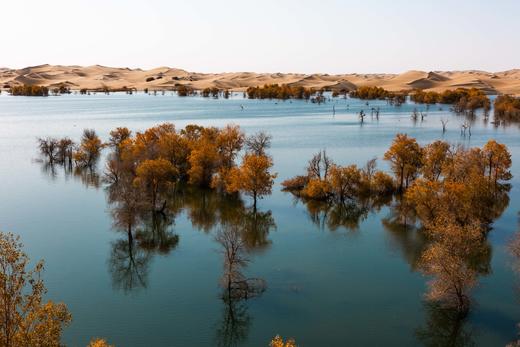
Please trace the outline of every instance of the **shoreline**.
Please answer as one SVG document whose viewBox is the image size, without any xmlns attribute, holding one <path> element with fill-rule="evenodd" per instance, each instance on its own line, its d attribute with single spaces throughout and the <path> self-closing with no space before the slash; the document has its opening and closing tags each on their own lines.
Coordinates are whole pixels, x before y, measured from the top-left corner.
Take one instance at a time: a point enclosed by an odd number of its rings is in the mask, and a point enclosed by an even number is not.
<svg viewBox="0 0 520 347">
<path fill-rule="evenodd" d="M 4 90 L 17 85 L 35 85 L 44 86 L 50 89 L 62 86 L 77 91 L 84 89 L 98 92 L 118 90 L 123 92 L 127 90 L 140 91 L 170 91 L 180 86 L 184 86 L 198 91 L 208 88 L 216 88 L 233 92 L 243 92 L 249 87 L 255 87 L 267 84 L 275 84 L 335 91 L 351 91 L 363 86 L 377 86 L 393 92 L 416 89 L 440 92 L 450 89 L 465 88 L 476 88 L 489 95 L 511 94 L 516 96 L 520 95 L 520 68 L 496 73 L 475 70 L 459 71 L 443 71 L 429 72 L 412 70 L 399 74 L 341 74 L 337 75 L 321 74 L 232 72 L 220 73 L 197 73 L 175 68 L 163 67 L 147 70 L 99 66 L 99 65 L 84 67 L 78 66 L 40 65 L 21 69 L 0 68 L 0 89 Z"/>
</svg>

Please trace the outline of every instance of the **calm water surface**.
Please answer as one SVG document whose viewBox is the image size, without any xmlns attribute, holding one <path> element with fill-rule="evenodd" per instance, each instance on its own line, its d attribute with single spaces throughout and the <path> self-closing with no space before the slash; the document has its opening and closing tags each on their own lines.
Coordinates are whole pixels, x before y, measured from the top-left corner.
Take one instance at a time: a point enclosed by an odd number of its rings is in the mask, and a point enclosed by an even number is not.
<svg viewBox="0 0 520 347">
<path fill-rule="evenodd" d="M 444 345 L 455 335 L 461 345 L 502 346 L 515 339 L 520 318 L 519 285 L 507 247 L 518 228 L 517 214 L 520 209 L 520 139 L 518 126 L 494 128 L 478 115 L 473 125 L 471 138 L 460 136 L 460 126 L 465 118 L 449 114 L 448 108 L 431 107 L 425 120 L 414 123 L 409 116 L 415 105 L 406 104 L 399 108 L 389 106 L 383 101 L 371 102 L 369 107 L 360 101 L 339 99 L 335 102 L 336 115 L 332 116 L 332 102 L 320 105 L 300 101 L 286 102 L 248 100 L 236 97 L 229 100 L 140 95 L 76 95 L 42 98 L 11 97 L 0 95 L 0 230 L 19 233 L 31 258 L 46 260 L 45 279 L 50 299 L 66 302 L 73 316 L 73 322 L 65 331 L 63 341 L 69 346 L 85 346 L 91 337 L 102 336 L 117 346 L 210 346 L 214 345 L 265 346 L 275 334 L 295 338 L 301 346 L 382 346 Z M 213 236 L 221 221 L 231 214 L 241 214 L 250 203 L 247 198 L 233 206 L 213 196 L 194 196 L 187 198 L 168 230 L 169 235 L 179 235 L 179 242 L 170 248 L 157 251 L 133 250 L 138 265 L 133 267 L 128 262 L 125 234 L 115 229 L 105 189 L 88 186 L 79 178 L 66 176 L 59 168 L 53 176 L 37 162 L 36 141 L 37 136 L 69 136 L 77 140 L 84 128 L 94 128 L 106 141 L 109 131 L 118 126 L 141 130 L 164 122 L 172 122 L 179 128 L 191 123 L 220 126 L 230 123 L 238 124 L 248 133 L 264 130 L 273 135 L 271 152 L 278 177 L 272 195 L 260 201 L 259 208 L 267 220 L 263 239 L 250 249 L 250 264 L 245 271 L 248 276 L 264 278 L 268 290 L 260 297 L 229 307 L 220 298 L 219 279 L 222 273 L 222 257 Z M 492 249 L 489 275 L 480 276 L 470 317 L 460 326 L 441 316 L 423 301 L 427 279 L 415 270 L 415 264 L 423 246 L 419 232 L 412 230 L 404 232 L 391 227 L 392 210 L 387 206 L 344 223 L 328 216 L 314 214 L 290 195 L 280 191 L 279 182 L 302 172 L 310 155 L 322 148 L 339 164 L 361 164 L 373 157 L 381 158 L 397 132 L 406 132 L 423 144 L 439 139 L 471 146 L 481 146 L 491 137 L 507 144 L 513 156 L 513 185 L 508 208 L 495 223 L 489 239 Z M 372 106 L 382 108 L 379 122 L 369 116 Z M 364 125 L 360 125 L 356 114 L 363 108 L 368 114 Z M 448 131 L 442 135 L 440 118 L 449 118 Z M 386 163 L 379 161 L 380 168 L 387 169 Z"/>
</svg>

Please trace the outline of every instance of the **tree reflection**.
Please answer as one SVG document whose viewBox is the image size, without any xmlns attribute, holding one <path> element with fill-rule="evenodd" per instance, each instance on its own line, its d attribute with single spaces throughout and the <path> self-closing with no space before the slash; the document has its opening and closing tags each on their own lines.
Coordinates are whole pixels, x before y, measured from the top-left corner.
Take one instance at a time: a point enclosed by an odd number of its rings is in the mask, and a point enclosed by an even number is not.
<svg viewBox="0 0 520 347">
<path fill-rule="evenodd" d="M 403 257 L 410 266 L 413 271 L 417 270 L 419 259 L 428 245 L 428 241 L 422 229 L 418 228 L 416 224 L 416 219 L 412 209 L 407 205 L 400 198 L 396 198 L 390 207 L 390 211 L 387 217 L 381 219 L 381 222 L 390 237 L 392 244 L 400 250 Z"/>
<path fill-rule="evenodd" d="M 513 258 L 512 267 L 516 274 L 516 275 L 520 275 L 520 223 L 517 231 L 514 236 L 509 243 L 508 247 L 509 251 Z M 517 337 L 517 339 L 506 346 L 510 347 L 516 347 L 520 346 L 520 337 Z M 519 330 L 520 328 L 520 323 L 516 325 Z M 520 287 L 516 288 L 520 290 Z M 520 332 L 518 335 L 520 336 Z"/>
<path fill-rule="evenodd" d="M 84 166 L 78 166 L 74 167 L 71 163 L 67 162 L 62 163 L 52 162 L 45 160 L 39 160 L 41 167 L 42 172 L 46 175 L 52 180 L 58 179 L 60 171 L 65 179 L 73 178 L 78 180 L 85 186 L 89 188 L 95 188 L 97 189 L 101 187 L 102 179 L 99 173 L 94 164 L 91 166 L 82 167 Z M 59 171 L 57 170 L 62 169 Z"/>
<path fill-rule="evenodd" d="M 106 188 L 108 202 L 113 220 L 113 227 L 124 234 L 123 238 L 112 242 L 111 254 L 108 262 L 114 286 L 127 292 L 140 288 L 146 288 L 149 264 L 154 254 L 167 254 L 178 245 L 178 236 L 169 229 L 175 217 L 168 211 L 159 213 L 150 209 L 147 203 L 143 202 L 141 191 L 134 186 L 129 179 L 122 178 Z"/>
<path fill-rule="evenodd" d="M 265 280 L 258 278 L 246 278 L 243 272 L 250 261 L 247 255 L 246 243 L 243 238 L 245 234 L 241 226 L 237 225 L 224 225 L 216 234 L 215 239 L 220 246 L 220 250 L 223 257 L 223 272 L 220 283 L 223 290 L 221 298 L 224 304 L 223 317 L 220 326 L 216 332 L 217 346 L 236 346 L 246 339 L 250 323 L 250 319 L 247 313 L 247 307 L 244 301 L 259 296 L 265 291 L 266 287 Z"/>
<path fill-rule="evenodd" d="M 113 286 L 127 293 L 139 288 L 146 288 L 147 284 L 147 277 L 149 264 L 151 257 L 149 253 L 137 246 L 130 233 L 127 238 L 122 238 L 112 242 L 111 252 L 109 262 L 109 268 L 112 276 Z"/>
<path fill-rule="evenodd" d="M 427 346 L 440 346 L 455 347 L 474 346 L 475 342 L 472 336 L 472 331 L 466 326 L 466 317 L 456 309 L 444 307 L 436 303 L 427 303 L 425 306 L 427 314 L 427 322 L 425 326 L 416 330 L 416 336 L 422 345 Z"/>
<path fill-rule="evenodd" d="M 277 228 L 271 211 L 260 211 L 245 207 L 243 202 L 237 194 L 231 195 L 219 193 L 213 190 L 179 185 L 166 196 L 165 208 L 160 211 L 150 208 L 150 204 L 143 198 L 141 189 L 132 183 L 130 178 L 122 176 L 115 182 L 106 187 L 107 200 L 113 221 L 113 228 L 123 233 L 124 237 L 112 243 L 109 265 L 115 287 L 122 289 L 126 292 L 142 287 L 146 287 L 146 281 L 149 264 L 154 254 L 168 254 L 178 245 L 179 237 L 174 231 L 172 227 L 177 216 L 184 211 L 195 228 L 209 232 L 218 227 L 228 230 L 235 230 L 239 235 L 242 249 L 247 252 L 252 252 L 264 250 L 270 245 L 269 232 Z"/>
<path fill-rule="evenodd" d="M 333 201 L 335 202 L 324 201 L 295 197 L 295 203 L 300 202 L 304 204 L 307 210 L 307 214 L 312 222 L 321 229 L 329 228 L 332 232 L 342 228 L 352 231 L 358 230 L 360 223 L 364 221 L 370 213 L 380 211 L 380 209 L 391 201 L 391 196 L 383 197 L 366 197 L 355 200 Z"/>
<path fill-rule="evenodd" d="M 272 215 L 271 211 L 262 212 L 252 208 L 244 210 L 242 221 L 243 228 L 242 231 L 242 237 L 244 241 L 245 248 L 249 251 L 260 251 L 264 250 L 270 246 L 271 242 L 272 241 L 267 238 L 271 230 L 276 229 L 275 221 Z"/>
<path fill-rule="evenodd" d="M 224 303 L 222 311 L 222 320 L 216 331 L 216 345 L 220 347 L 235 346 L 239 346 L 247 337 L 251 321 L 251 319 L 247 311 L 247 306 L 245 302 L 229 301 Z"/>
<path fill-rule="evenodd" d="M 241 226 L 240 231 L 242 235 L 245 247 L 249 251 L 258 251 L 265 250 L 271 243 L 268 237 L 270 232 L 276 229 L 276 224 L 271 211 L 262 211 L 246 207 L 243 201 L 238 194 L 223 194 L 214 190 L 185 186 L 181 186 L 177 191 L 169 206 L 174 206 L 175 211 L 185 210 L 193 226 L 198 229 L 209 232 L 219 226 Z"/>
</svg>

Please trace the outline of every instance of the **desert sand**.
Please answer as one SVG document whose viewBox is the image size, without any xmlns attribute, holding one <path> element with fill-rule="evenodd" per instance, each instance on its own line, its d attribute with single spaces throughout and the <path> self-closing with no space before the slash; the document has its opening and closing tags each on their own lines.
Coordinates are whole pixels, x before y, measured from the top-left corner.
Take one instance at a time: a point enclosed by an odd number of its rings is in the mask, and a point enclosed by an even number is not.
<svg viewBox="0 0 520 347">
<path fill-rule="evenodd" d="M 84 88 L 93 90 L 103 88 L 117 89 L 126 88 L 157 90 L 168 90 L 180 85 L 185 85 L 199 90 L 208 87 L 241 91 L 248 87 L 274 83 L 317 88 L 327 88 L 339 90 L 353 90 L 360 86 L 379 86 L 392 91 L 419 89 L 439 91 L 461 87 L 469 88 L 474 87 L 482 90 L 489 94 L 507 94 L 520 95 L 520 69 L 509 70 L 495 73 L 475 70 L 459 71 L 409 71 L 399 74 L 343 74 L 339 75 L 317 74 L 236 72 L 216 73 L 197 73 L 175 68 L 161 67 L 149 70 L 107 67 L 98 65 L 92 66 L 67 66 L 46 64 L 19 69 L 0 68 L 0 87 L 7 88 L 12 85 L 31 84 L 53 87 L 64 85 L 73 90 L 78 90 Z M 153 81 L 146 81 L 153 76 Z"/>
</svg>

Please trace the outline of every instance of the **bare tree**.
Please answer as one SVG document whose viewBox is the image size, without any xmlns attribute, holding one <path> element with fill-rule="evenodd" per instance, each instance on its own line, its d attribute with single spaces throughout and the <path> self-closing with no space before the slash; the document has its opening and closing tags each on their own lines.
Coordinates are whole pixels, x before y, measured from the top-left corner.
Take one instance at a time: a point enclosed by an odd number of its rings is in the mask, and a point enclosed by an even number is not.
<svg viewBox="0 0 520 347">
<path fill-rule="evenodd" d="M 265 155 L 266 150 L 271 147 L 271 142 L 272 136 L 262 131 L 257 133 L 246 138 L 245 143 L 248 151 L 253 153 L 256 155 L 261 155 L 261 156 Z"/>
<path fill-rule="evenodd" d="M 38 146 L 42 155 L 45 156 L 50 164 L 53 164 L 56 159 L 57 159 L 58 141 L 57 139 L 49 137 L 45 138 L 38 138 Z"/>
<path fill-rule="evenodd" d="M 362 109 L 359 113 L 360 122 L 363 124 L 364 122 L 364 118 L 366 115 L 364 111 Z"/>
<path fill-rule="evenodd" d="M 225 290 L 224 299 L 229 302 L 236 300 L 245 299 L 260 295 L 265 289 L 265 283 L 262 279 L 250 278 L 245 278 L 242 272 L 243 268 L 247 266 L 250 261 L 246 253 L 246 245 L 242 237 L 240 226 L 234 225 L 226 225 L 218 231 L 215 239 L 222 247 L 221 252 L 224 257 L 224 271 L 221 282 Z"/>
<path fill-rule="evenodd" d="M 321 180 L 322 179 L 326 179 L 328 175 L 330 167 L 333 165 L 333 161 L 328 157 L 325 150 L 324 150 L 315 154 L 309 162 L 308 165 L 307 170 L 309 177 L 317 178 Z"/>
<path fill-rule="evenodd" d="M 446 128 L 447 124 L 449 121 L 448 119 L 441 119 L 441 120 L 443 131 L 444 134 L 446 132 Z"/>
</svg>

